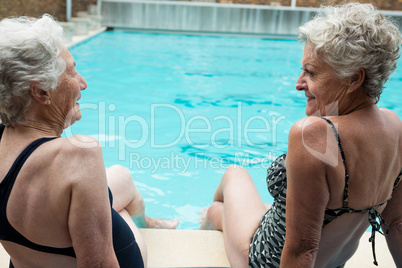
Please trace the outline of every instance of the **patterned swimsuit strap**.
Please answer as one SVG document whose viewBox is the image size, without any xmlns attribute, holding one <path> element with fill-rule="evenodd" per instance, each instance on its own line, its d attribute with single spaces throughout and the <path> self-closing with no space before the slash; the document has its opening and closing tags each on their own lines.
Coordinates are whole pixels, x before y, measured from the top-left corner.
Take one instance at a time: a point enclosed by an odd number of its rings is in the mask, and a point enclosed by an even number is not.
<svg viewBox="0 0 402 268">
<path fill-rule="evenodd" d="M 327 118 L 323 118 L 325 117 L 321 118 L 324 119 L 331 127 L 337 140 L 343 163 L 345 172 L 345 184 L 343 200 L 343 208 L 347 208 L 348 206 L 348 193 L 349 175 L 347 169 L 345 157 L 344 152 L 339 135 L 337 130 L 334 124 Z"/>
<path fill-rule="evenodd" d="M 368 212 L 368 217 L 369 222 L 372 227 L 372 231 L 371 236 L 368 241 L 372 243 L 372 250 L 374 261 L 374 265 L 379 266 L 376 259 L 375 248 L 375 233 L 378 232 L 384 235 L 387 235 L 389 231 L 387 225 L 381 215 L 376 209 L 381 206 L 388 202 L 392 197 L 392 196 L 382 203 L 367 209 L 360 210 L 356 210 L 348 207 L 348 189 L 349 175 L 347 169 L 343 148 L 336 128 L 330 120 L 326 118 L 322 118 L 331 126 L 336 138 L 337 139 L 343 162 L 345 171 L 345 185 L 343 203 L 343 208 L 348 208 L 348 210 L 355 213 Z M 383 224 L 385 232 L 380 231 Z M 395 183 L 398 184 L 399 180 L 399 176 Z"/>
</svg>

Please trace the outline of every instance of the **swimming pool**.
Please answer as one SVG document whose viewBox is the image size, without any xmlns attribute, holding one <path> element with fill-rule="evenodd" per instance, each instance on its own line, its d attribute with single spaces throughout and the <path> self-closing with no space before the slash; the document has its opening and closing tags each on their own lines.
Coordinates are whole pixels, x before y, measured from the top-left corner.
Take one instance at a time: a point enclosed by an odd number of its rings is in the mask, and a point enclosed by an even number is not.
<svg viewBox="0 0 402 268">
<path fill-rule="evenodd" d="M 287 150 L 288 133 L 292 124 L 304 116 L 305 102 L 304 93 L 295 91 L 294 85 L 299 73 L 303 46 L 296 41 L 272 40 L 253 38 L 196 36 L 153 34 L 112 31 L 103 33 L 71 49 L 79 71 L 88 82 L 88 87 L 83 93 L 80 102 L 83 118 L 65 131 L 64 136 L 80 134 L 93 136 L 101 142 L 106 167 L 116 164 L 121 164 L 129 169 L 144 198 L 148 215 L 153 217 L 170 218 L 176 217 L 180 220 L 179 229 L 197 229 L 200 225 L 198 218 L 201 209 L 210 205 L 214 191 L 228 165 L 237 164 L 244 166 L 250 173 L 264 202 L 271 203 L 272 199 L 266 190 L 265 173 L 272 160 Z M 401 98 L 397 91 L 402 85 L 402 68 L 388 82 L 379 105 L 393 110 L 402 118 Z"/>
</svg>

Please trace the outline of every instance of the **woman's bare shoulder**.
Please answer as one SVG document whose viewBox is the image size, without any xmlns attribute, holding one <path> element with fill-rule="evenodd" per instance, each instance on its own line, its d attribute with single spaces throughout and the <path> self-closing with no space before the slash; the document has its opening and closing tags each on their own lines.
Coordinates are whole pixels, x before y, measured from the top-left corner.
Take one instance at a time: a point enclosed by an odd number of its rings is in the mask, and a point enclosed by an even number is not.
<svg viewBox="0 0 402 268">
<path fill-rule="evenodd" d="M 75 135 L 68 138 L 63 137 L 55 139 L 49 144 L 49 148 L 45 148 L 48 150 L 53 151 L 53 153 L 62 154 L 74 154 L 77 158 L 83 154 L 95 154 L 101 150 L 101 146 L 99 142 L 95 139 L 91 137 L 82 135 Z"/>
<path fill-rule="evenodd" d="M 396 126 L 400 127 L 402 131 L 402 122 L 400 117 L 393 111 L 385 108 L 381 108 L 379 109 L 383 116 L 392 123 L 396 124 Z"/>
<path fill-rule="evenodd" d="M 393 135 L 397 136 L 399 132 L 399 145 L 401 153 L 402 151 L 402 121 L 400 117 L 393 111 L 388 109 L 382 108 L 380 108 L 380 111 L 384 117 L 386 122 L 385 123 L 386 127 L 392 129 Z"/>
<path fill-rule="evenodd" d="M 337 142 L 334 135 L 328 135 L 329 132 L 332 132 L 331 127 L 327 122 L 320 117 L 310 116 L 299 120 L 292 127 L 289 133 L 288 152 L 288 156 L 294 158 L 296 162 L 301 161 L 307 164 L 307 158 L 313 166 L 322 168 L 323 164 L 333 166 L 337 161 Z"/>
<path fill-rule="evenodd" d="M 329 125 L 320 117 L 313 116 L 309 116 L 299 120 L 294 124 L 290 130 L 289 135 L 289 144 L 301 144 L 305 147 L 310 147 L 316 150 L 321 150 L 321 147 L 326 145 L 327 140 L 326 139 L 327 128 Z"/>
<path fill-rule="evenodd" d="M 35 157 L 35 165 L 38 169 L 42 168 L 50 173 L 56 173 L 58 177 L 62 177 L 72 183 L 76 180 L 80 180 L 80 177 L 87 175 L 95 169 L 100 169 L 104 171 L 102 149 L 99 143 L 96 139 L 86 136 L 80 135 L 76 135 L 69 138 L 58 138 L 44 145 L 38 153 L 40 157 Z"/>
</svg>

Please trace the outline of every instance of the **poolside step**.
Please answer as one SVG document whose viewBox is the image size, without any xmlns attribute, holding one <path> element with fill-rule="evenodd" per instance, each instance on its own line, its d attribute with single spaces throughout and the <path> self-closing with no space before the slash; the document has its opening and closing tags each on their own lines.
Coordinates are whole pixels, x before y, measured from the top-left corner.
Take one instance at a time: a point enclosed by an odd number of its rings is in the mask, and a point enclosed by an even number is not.
<svg viewBox="0 0 402 268">
<path fill-rule="evenodd" d="M 0 243 L 0 268 L 8 268 L 9 266 L 9 260 L 10 260 L 9 256 Z"/>
<path fill-rule="evenodd" d="M 148 267 L 230 267 L 229 263 L 226 256 L 223 241 L 223 237 L 222 232 L 216 231 L 190 230 L 177 230 L 155 229 L 140 229 L 141 232 L 146 242 L 148 250 Z"/>
<path fill-rule="evenodd" d="M 146 242 L 148 250 L 148 267 L 228 267 L 230 266 L 225 253 L 222 232 L 216 231 L 188 230 L 145 229 L 139 229 Z M 9 257 L 0 244 L 0 268 L 8 268 Z"/>
<path fill-rule="evenodd" d="M 139 229 L 146 241 L 148 249 L 148 267 L 211 267 L 229 267 L 224 249 L 222 233 L 217 231 L 181 230 L 145 229 Z M 354 256 L 349 260 L 345 266 L 346 268 L 365 267 L 374 267 L 372 254 L 371 245 L 368 241 L 371 233 L 365 233 L 361 239 L 359 247 Z M 379 264 L 378 268 L 394 268 L 396 267 L 390 254 L 384 237 L 380 235 L 376 235 L 376 253 Z M 8 268 L 9 257 L 0 244 L 0 268 Z"/>
<path fill-rule="evenodd" d="M 185 230 L 140 229 L 148 246 L 148 266 L 153 268 L 166 267 L 230 267 L 225 253 L 222 233 L 217 231 Z M 359 248 L 352 258 L 346 263 L 345 268 L 368 267 L 374 267 L 372 254 L 371 243 L 368 242 L 371 233 L 366 232 L 360 240 Z M 377 260 L 379 264 L 378 268 L 396 268 L 395 264 L 389 251 L 384 236 L 376 235 L 376 250 Z"/>
</svg>

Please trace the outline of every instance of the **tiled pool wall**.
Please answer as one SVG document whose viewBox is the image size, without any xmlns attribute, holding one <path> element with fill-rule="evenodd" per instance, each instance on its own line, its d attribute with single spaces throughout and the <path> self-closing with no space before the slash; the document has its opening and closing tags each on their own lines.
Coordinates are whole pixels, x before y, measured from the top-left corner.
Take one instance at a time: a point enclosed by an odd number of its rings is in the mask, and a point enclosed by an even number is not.
<svg viewBox="0 0 402 268">
<path fill-rule="evenodd" d="M 129 29 L 137 31 L 156 32 L 192 33 L 205 34 L 230 35 L 242 35 L 272 38 L 293 39 L 297 37 L 297 33 L 298 27 L 313 17 L 317 10 L 316 8 L 293 7 L 238 4 L 227 4 L 208 2 L 164 1 L 152 1 L 146 0 L 142 1 L 132 0 L 100 0 L 101 8 L 101 13 L 104 25 L 111 28 L 118 28 Z M 402 12 L 390 11 L 383 11 L 386 15 L 390 16 L 399 23 L 400 30 L 402 31 Z"/>
</svg>

